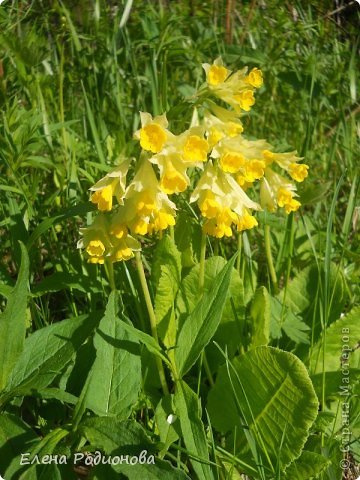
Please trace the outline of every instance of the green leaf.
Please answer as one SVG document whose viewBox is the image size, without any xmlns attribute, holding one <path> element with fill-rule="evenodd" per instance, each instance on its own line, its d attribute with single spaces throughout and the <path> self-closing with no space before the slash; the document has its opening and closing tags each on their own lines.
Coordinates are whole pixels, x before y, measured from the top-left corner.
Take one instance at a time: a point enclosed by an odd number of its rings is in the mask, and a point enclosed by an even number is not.
<svg viewBox="0 0 360 480">
<path fill-rule="evenodd" d="M 286 335 L 292 340 L 297 343 L 309 344 L 309 335 L 307 332 L 311 329 L 300 317 L 292 312 L 287 305 L 282 305 L 278 298 L 270 297 L 271 313 L 271 336 L 276 339 L 281 337 L 281 331 L 283 330 Z"/>
<path fill-rule="evenodd" d="M 213 337 L 213 341 L 217 343 L 220 347 L 227 349 L 229 356 L 233 356 L 239 347 L 244 338 L 243 328 L 245 324 L 244 319 L 245 315 L 244 298 L 244 286 L 237 270 L 233 268 L 231 276 L 229 290 L 224 306 L 219 325 Z M 201 293 L 198 288 L 199 280 L 200 265 L 198 263 L 190 272 L 181 283 L 176 302 L 176 310 L 180 327 L 187 315 L 191 314 L 201 297 Z M 226 264 L 226 260 L 218 255 L 205 260 L 204 285 L 203 293 L 209 292 L 217 280 L 220 273 Z M 219 366 L 223 363 L 223 358 L 217 346 L 211 341 L 206 348 L 207 359 L 211 370 L 216 371 Z"/>
<path fill-rule="evenodd" d="M 274 472 L 275 466 L 279 464 L 282 470 L 299 456 L 309 434 L 309 430 L 317 415 L 318 401 L 306 369 L 302 362 L 293 354 L 270 347 L 258 347 L 231 361 L 229 372 L 225 366 L 220 370 L 214 387 L 209 394 L 208 409 L 213 426 L 222 433 L 235 432 L 239 457 L 255 467 L 257 463 L 250 451 L 251 445 L 247 441 L 244 431 L 249 432 L 256 445 L 256 451 L 260 454 L 265 467 Z"/>
<path fill-rule="evenodd" d="M 349 313 L 330 325 L 326 330 L 326 335 L 323 334 L 319 340 L 314 346 L 311 352 L 310 361 L 310 372 L 314 374 L 324 372 L 335 372 L 340 370 L 343 362 L 347 364 L 347 369 L 354 369 L 359 368 L 360 362 L 360 350 L 358 347 L 360 340 L 360 307 L 355 307 Z"/>
<path fill-rule="evenodd" d="M 181 255 L 172 239 L 166 235 L 160 242 L 156 250 L 152 270 L 152 280 L 156 288 L 155 301 L 155 312 L 158 329 L 158 333 L 165 346 L 169 348 L 175 345 L 177 331 L 174 310 L 174 303 L 181 279 Z"/>
<path fill-rule="evenodd" d="M 164 355 L 163 351 L 159 345 L 153 337 L 140 330 L 135 328 L 133 325 L 125 323 L 124 321 L 120 320 L 120 323 L 122 327 L 129 335 L 131 339 L 138 340 L 145 345 L 148 350 L 155 355 L 159 357 L 166 363 L 169 365 L 169 359 Z"/>
<path fill-rule="evenodd" d="M 251 348 L 263 345 L 268 345 L 270 338 L 270 316 L 271 312 L 270 305 L 270 297 L 265 287 L 260 287 L 255 293 L 251 306 L 251 310 L 250 311 L 253 322 L 252 323 L 252 331 Z"/>
<path fill-rule="evenodd" d="M 26 248 L 21 242 L 20 245 L 22 254 L 21 265 L 17 281 L 15 286 L 8 299 L 5 311 L 0 314 L 0 393 L 4 388 L 9 376 L 13 368 L 23 349 L 25 340 L 26 330 L 26 313 L 28 292 L 29 260 Z"/>
<path fill-rule="evenodd" d="M 43 388 L 48 386 L 53 379 L 61 372 L 70 360 L 73 355 L 92 332 L 98 321 L 98 316 L 94 315 L 90 316 L 84 315 L 79 317 L 68 319 L 47 327 L 41 329 L 30 335 L 25 342 L 24 349 L 12 371 L 5 389 L 3 399 L 8 399 L 14 396 L 29 394 L 34 390 Z"/>
<path fill-rule="evenodd" d="M 111 478 L 111 472 L 115 471 L 124 474 L 131 480 L 156 480 L 160 479 L 171 480 L 184 480 L 188 478 L 183 472 L 172 467 L 168 462 L 161 460 L 155 456 L 155 447 L 145 431 L 139 424 L 133 421 L 120 421 L 116 419 L 108 417 L 89 418 L 82 422 L 79 427 L 79 432 L 89 441 L 91 450 L 100 449 L 108 455 L 115 456 L 139 456 L 145 449 L 147 458 L 154 454 L 155 464 L 141 464 L 129 465 L 125 463 L 113 466 L 112 469 L 107 466 L 94 467 L 94 476 L 100 480 L 104 478 Z"/>
<path fill-rule="evenodd" d="M 90 375 L 90 379 L 86 389 L 85 405 L 99 415 L 116 415 L 118 419 L 126 418 L 130 412 L 132 406 L 137 401 L 141 385 L 141 361 L 138 342 L 131 341 L 129 333 L 124 329 L 118 318 L 118 301 L 117 294 L 114 290 L 110 295 L 105 313 L 94 336 L 94 344 L 97 354 Z"/>
<path fill-rule="evenodd" d="M 285 480 L 308 480 L 316 478 L 330 465 L 330 460 L 321 455 L 310 451 L 303 450 L 299 458 L 289 465 L 286 470 L 282 477 Z"/>
<path fill-rule="evenodd" d="M 32 446 L 38 441 L 38 437 L 32 429 L 17 416 L 7 413 L 2 413 L 0 417 L 0 471 L 2 475 L 8 470 L 14 472 L 20 469 L 20 459 L 21 453 L 29 452 Z M 9 476 L 4 478 L 10 478 Z"/>
<path fill-rule="evenodd" d="M 199 356 L 214 335 L 219 325 L 228 293 L 232 271 L 236 255 L 223 267 L 209 292 L 205 292 L 193 311 L 186 318 L 179 333 L 175 355 L 175 359 L 178 371 L 180 375 L 184 375 L 196 361 Z"/>
<path fill-rule="evenodd" d="M 187 384 L 184 381 L 180 380 L 176 383 L 175 400 L 176 413 L 180 420 L 181 429 L 184 442 L 187 450 L 191 457 L 191 463 L 198 478 L 210 480 L 214 478 L 209 462 L 209 457 L 206 436 L 203 424 L 201 418 L 201 409 L 200 400 Z"/>
<path fill-rule="evenodd" d="M 279 299 L 281 303 L 287 305 L 294 314 L 299 314 L 311 328 L 315 317 L 316 321 L 314 326 L 316 336 L 319 335 L 322 329 L 320 321 L 320 314 L 321 302 L 317 297 L 321 298 L 324 294 L 324 267 L 320 265 L 320 272 L 315 264 L 301 271 L 288 285 L 286 290 L 281 291 L 277 298 Z M 347 297 L 345 283 L 343 274 L 337 265 L 331 262 L 329 270 L 329 288 L 331 303 L 330 301 L 328 323 L 332 323 L 340 316 Z"/>
</svg>

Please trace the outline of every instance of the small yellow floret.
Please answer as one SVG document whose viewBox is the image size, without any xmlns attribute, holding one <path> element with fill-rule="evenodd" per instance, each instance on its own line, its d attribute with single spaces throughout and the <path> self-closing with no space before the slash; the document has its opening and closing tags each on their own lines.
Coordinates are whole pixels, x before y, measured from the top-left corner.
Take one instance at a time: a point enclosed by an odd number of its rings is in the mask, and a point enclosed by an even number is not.
<svg viewBox="0 0 360 480">
<path fill-rule="evenodd" d="M 245 182 L 249 183 L 253 183 L 254 181 L 263 177 L 264 175 L 265 168 L 266 166 L 264 161 L 260 160 L 254 160 L 256 159 L 249 161 L 245 166 L 245 171 L 244 178 Z"/>
<path fill-rule="evenodd" d="M 262 153 L 266 164 L 266 166 L 268 166 L 272 164 L 274 160 L 275 156 L 276 155 L 272 152 L 268 150 L 264 150 Z"/>
<path fill-rule="evenodd" d="M 160 187 L 164 193 L 169 194 L 177 193 L 185 191 L 187 187 L 187 182 L 183 175 L 174 168 L 167 168 L 164 173 L 160 180 Z"/>
<path fill-rule="evenodd" d="M 91 240 L 88 244 L 86 248 L 86 252 L 91 256 L 97 257 L 101 257 L 104 253 L 105 251 L 105 247 L 103 243 L 99 240 Z"/>
<path fill-rule="evenodd" d="M 133 257 L 134 255 L 133 251 L 128 247 L 124 247 L 126 248 L 120 248 L 117 250 L 116 251 L 114 255 L 115 261 L 118 261 L 127 260 Z"/>
<path fill-rule="evenodd" d="M 132 223 L 131 228 L 132 230 L 135 234 L 144 235 L 149 232 L 148 231 L 149 224 L 142 219 L 143 218 L 138 218 Z"/>
<path fill-rule="evenodd" d="M 185 160 L 191 162 L 200 162 L 198 161 L 205 162 L 207 159 L 207 154 L 209 147 L 208 142 L 204 139 L 196 135 L 190 135 L 187 140 L 184 146 L 183 152 Z"/>
<path fill-rule="evenodd" d="M 308 176 L 308 172 L 309 166 L 305 164 L 290 163 L 289 168 L 289 173 L 292 178 L 296 181 L 299 182 L 303 182 L 306 177 Z"/>
<path fill-rule="evenodd" d="M 257 68 L 255 68 L 251 70 L 251 71 L 248 75 L 245 80 L 252 86 L 256 88 L 258 88 L 262 86 L 263 82 L 263 78 L 262 71 Z"/>
<path fill-rule="evenodd" d="M 258 225 L 258 223 L 255 217 L 246 212 L 239 218 L 237 225 L 237 230 L 240 231 L 250 229 Z"/>
<path fill-rule="evenodd" d="M 128 234 L 128 230 L 126 226 L 127 225 L 123 225 L 119 224 L 121 225 L 116 225 L 111 228 L 111 234 L 113 234 L 116 238 L 120 239 L 125 238 Z"/>
<path fill-rule="evenodd" d="M 102 257 L 98 257 L 92 256 L 94 257 L 89 257 L 87 261 L 89 262 L 87 263 L 96 264 L 104 264 L 104 258 Z"/>
<path fill-rule="evenodd" d="M 244 131 L 243 127 L 241 124 L 234 122 L 227 122 L 226 127 L 226 129 L 228 136 L 233 137 L 238 135 Z"/>
<path fill-rule="evenodd" d="M 252 90 L 248 89 L 243 91 L 238 94 L 234 95 L 234 99 L 238 102 L 241 109 L 245 111 L 249 111 L 253 105 L 254 105 L 255 101 L 254 95 Z"/>
<path fill-rule="evenodd" d="M 91 196 L 90 199 L 92 203 L 97 204 L 99 210 L 102 211 L 111 211 L 112 207 L 112 203 L 113 191 L 112 185 L 108 185 L 103 188 L 94 192 Z"/>
<path fill-rule="evenodd" d="M 159 125 L 155 123 L 152 123 L 147 125 L 140 130 L 140 144 L 143 149 L 149 151 L 153 153 L 157 153 L 161 151 L 166 141 L 167 137 L 165 130 Z"/>
<path fill-rule="evenodd" d="M 301 203 L 293 198 L 293 194 L 289 191 L 284 188 L 279 188 L 277 196 L 278 205 L 285 208 L 286 213 L 290 213 L 290 212 L 298 210 L 298 209 L 301 205 Z"/>
<path fill-rule="evenodd" d="M 220 84 L 224 82 L 227 77 L 229 73 L 229 72 L 224 66 L 212 65 L 212 67 L 211 65 L 207 74 L 207 81 L 211 86 L 215 86 Z"/>
<path fill-rule="evenodd" d="M 203 216 L 207 218 L 214 218 L 218 213 L 221 208 L 220 204 L 215 200 L 212 198 L 208 196 L 199 206 L 200 209 Z"/>
<path fill-rule="evenodd" d="M 153 228 L 155 231 L 159 231 L 164 230 L 170 226 L 176 225 L 175 224 L 175 218 L 170 214 L 161 210 L 157 212 L 153 222 Z"/>
<path fill-rule="evenodd" d="M 244 166 L 246 161 L 244 157 L 241 154 L 233 152 L 229 152 L 224 155 L 223 155 L 220 160 L 220 164 L 223 171 L 230 173 L 234 173 L 238 172 L 240 168 Z"/>
<path fill-rule="evenodd" d="M 143 216 L 147 216 L 151 214 L 156 207 L 152 194 L 151 196 L 147 191 L 139 193 L 138 202 L 136 206 L 136 209 L 138 214 Z"/>
<path fill-rule="evenodd" d="M 218 129 L 214 127 L 213 127 L 209 129 L 208 141 L 209 145 L 211 148 L 219 142 L 225 135 L 223 132 Z"/>
</svg>

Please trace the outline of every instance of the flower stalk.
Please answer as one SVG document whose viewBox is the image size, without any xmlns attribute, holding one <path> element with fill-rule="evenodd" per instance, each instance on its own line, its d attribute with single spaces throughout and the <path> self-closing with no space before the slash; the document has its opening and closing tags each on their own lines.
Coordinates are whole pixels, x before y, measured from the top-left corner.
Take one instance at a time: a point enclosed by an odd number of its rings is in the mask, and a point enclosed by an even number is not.
<svg viewBox="0 0 360 480">
<path fill-rule="evenodd" d="M 141 286 L 149 316 L 152 337 L 153 337 L 157 344 L 159 344 L 159 341 L 157 331 L 156 318 L 151 299 L 146 279 L 141 256 L 141 254 L 138 250 L 135 254 L 136 264 Z M 168 395 L 169 391 L 166 379 L 164 368 L 161 359 L 157 356 L 155 356 L 156 363 L 157 367 L 162 388 L 164 395 Z"/>
</svg>

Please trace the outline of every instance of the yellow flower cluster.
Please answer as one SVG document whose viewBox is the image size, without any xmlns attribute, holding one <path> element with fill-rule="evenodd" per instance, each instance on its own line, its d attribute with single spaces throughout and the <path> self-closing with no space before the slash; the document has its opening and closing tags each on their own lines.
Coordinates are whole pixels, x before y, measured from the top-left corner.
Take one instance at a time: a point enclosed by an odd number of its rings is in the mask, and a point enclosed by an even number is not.
<svg viewBox="0 0 360 480">
<path fill-rule="evenodd" d="M 126 185 L 130 161 L 125 160 L 92 187 L 90 201 L 95 204 L 100 212 L 92 225 L 80 230 L 83 236 L 78 246 L 85 249 L 90 263 L 104 263 L 105 259 L 112 262 L 130 259 L 141 246 L 137 236 L 156 234 L 175 224 L 176 204 L 168 197 L 184 192 L 192 186 L 190 178 L 198 178 L 190 197 L 190 202 L 197 202 L 203 221 L 203 232 L 219 238 L 232 236 L 234 229 L 241 231 L 252 228 L 258 224 L 252 212 L 263 208 L 273 212 L 279 207 L 289 213 L 299 208 L 295 185 L 290 179 L 301 182 L 308 176 L 308 166 L 298 162 L 302 159 L 296 156 L 296 152 L 276 153 L 271 145 L 264 140 L 249 140 L 244 137 L 241 116 L 255 104 L 254 91 L 263 84 L 262 72 L 257 67 L 248 72 L 247 68 L 234 72 L 225 67 L 220 57 L 211 64 L 202 64 L 206 74 L 206 82 L 197 92 L 199 108 L 194 111 L 190 128 L 176 136 L 168 129 L 168 122 L 165 114 L 153 117 L 148 113 L 140 112 L 141 127 L 134 134 L 142 149 L 132 180 Z M 260 202 L 256 203 L 248 196 L 249 192 L 255 193 L 256 182 L 260 183 Z M 289 177 L 284 177 L 277 172 L 280 167 Z M 197 169 L 202 171 L 199 179 L 196 174 Z M 214 99 L 220 100 L 222 104 L 217 104 Z"/>
</svg>

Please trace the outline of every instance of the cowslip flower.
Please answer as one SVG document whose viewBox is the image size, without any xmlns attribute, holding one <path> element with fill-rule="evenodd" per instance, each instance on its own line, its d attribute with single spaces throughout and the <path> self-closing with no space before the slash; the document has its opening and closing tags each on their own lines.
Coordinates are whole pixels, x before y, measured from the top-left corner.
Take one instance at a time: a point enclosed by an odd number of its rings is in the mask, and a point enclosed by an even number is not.
<svg viewBox="0 0 360 480">
<path fill-rule="evenodd" d="M 163 230 L 175 224 L 175 216 L 176 206 L 161 189 L 157 178 L 151 164 L 144 158 L 133 180 L 127 189 L 124 199 L 124 205 L 120 207 L 112 219 L 111 232 L 118 238 L 125 238 L 129 229 L 134 234 L 144 235 L 149 234 Z"/>
<path fill-rule="evenodd" d="M 263 82 L 262 72 L 256 68 L 249 73 L 247 67 L 233 73 L 224 66 L 221 57 L 214 61 L 212 65 L 206 63 L 202 65 L 206 73 L 206 79 L 208 87 L 213 94 L 230 105 L 238 112 L 242 110 L 248 112 L 255 103 L 254 90 L 260 88 Z"/>
<path fill-rule="evenodd" d="M 140 112 L 141 128 L 135 132 L 134 137 L 139 140 L 142 148 L 153 153 L 157 153 L 161 151 L 167 141 L 173 134 L 167 129 L 168 125 L 168 122 L 165 114 L 160 115 L 153 118 L 152 115 L 146 112 Z"/>
<path fill-rule="evenodd" d="M 113 197 L 115 196 L 119 204 L 122 204 L 126 186 L 126 177 L 130 162 L 131 160 L 127 159 L 101 179 L 93 186 L 89 189 L 92 193 L 90 199 L 92 203 L 96 204 L 100 211 L 111 211 L 113 204 Z"/>
<path fill-rule="evenodd" d="M 205 111 L 204 118 L 204 124 L 206 128 L 207 138 L 208 143 L 210 148 L 214 147 L 219 141 L 226 137 L 235 137 L 243 132 L 243 127 L 241 121 L 234 115 L 224 115 L 218 116 L 214 114 L 209 111 Z M 227 113 L 231 113 L 228 111 L 219 107 L 220 111 L 223 110 Z"/>
<path fill-rule="evenodd" d="M 268 166 L 265 171 L 265 176 L 262 178 L 260 186 L 260 202 L 262 207 L 270 212 L 274 212 L 277 208 L 277 207 L 284 208 L 287 214 L 288 213 L 295 211 L 301 206 L 300 202 L 293 197 L 297 197 L 296 191 L 296 187 L 284 177 L 275 172 Z"/>
<path fill-rule="evenodd" d="M 249 198 L 233 178 L 232 176 L 224 172 L 210 161 L 209 161 L 195 189 L 190 198 L 190 202 L 197 201 L 202 216 L 206 218 L 203 228 L 206 233 L 220 238 L 232 235 L 232 225 L 236 226 L 238 231 L 251 228 L 257 225 L 256 219 L 251 215 L 250 210 L 259 210 L 260 206 Z"/>
<path fill-rule="evenodd" d="M 94 264 L 104 264 L 106 260 L 113 262 L 130 259 L 134 256 L 133 252 L 141 249 L 140 243 L 128 234 L 125 238 L 120 239 L 110 233 L 109 219 L 102 214 L 99 214 L 95 219 L 92 225 L 81 229 L 80 230 L 82 237 L 78 242 L 77 247 L 85 250 L 88 262 Z"/>
<path fill-rule="evenodd" d="M 252 141 L 245 139 L 242 135 L 238 135 L 232 138 L 226 138 L 219 142 L 214 148 L 211 154 L 212 157 L 219 159 L 219 164 L 222 170 L 227 173 L 236 174 L 236 179 L 240 186 L 246 188 L 255 181 L 263 177 L 266 166 L 262 153 L 264 149 L 270 146 L 265 140 L 260 140 Z"/>
<path fill-rule="evenodd" d="M 160 187 L 164 193 L 169 194 L 184 192 L 190 183 L 187 173 L 187 169 L 191 167 L 201 167 L 202 163 L 206 162 L 210 148 L 208 143 L 204 136 L 204 128 L 199 126 L 194 126 L 177 136 L 173 136 L 162 150 L 157 154 L 150 158 L 150 162 L 158 166 L 160 173 Z"/>
<path fill-rule="evenodd" d="M 285 170 L 291 177 L 293 179 L 298 182 L 302 182 L 308 176 L 308 172 L 309 166 L 305 164 L 297 163 L 303 158 L 297 156 L 295 151 L 292 152 L 278 153 L 273 152 L 266 149 L 263 152 L 263 157 L 267 165 L 271 165 L 272 163 L 276 163 L 279 167 Z"/>
</svg>

